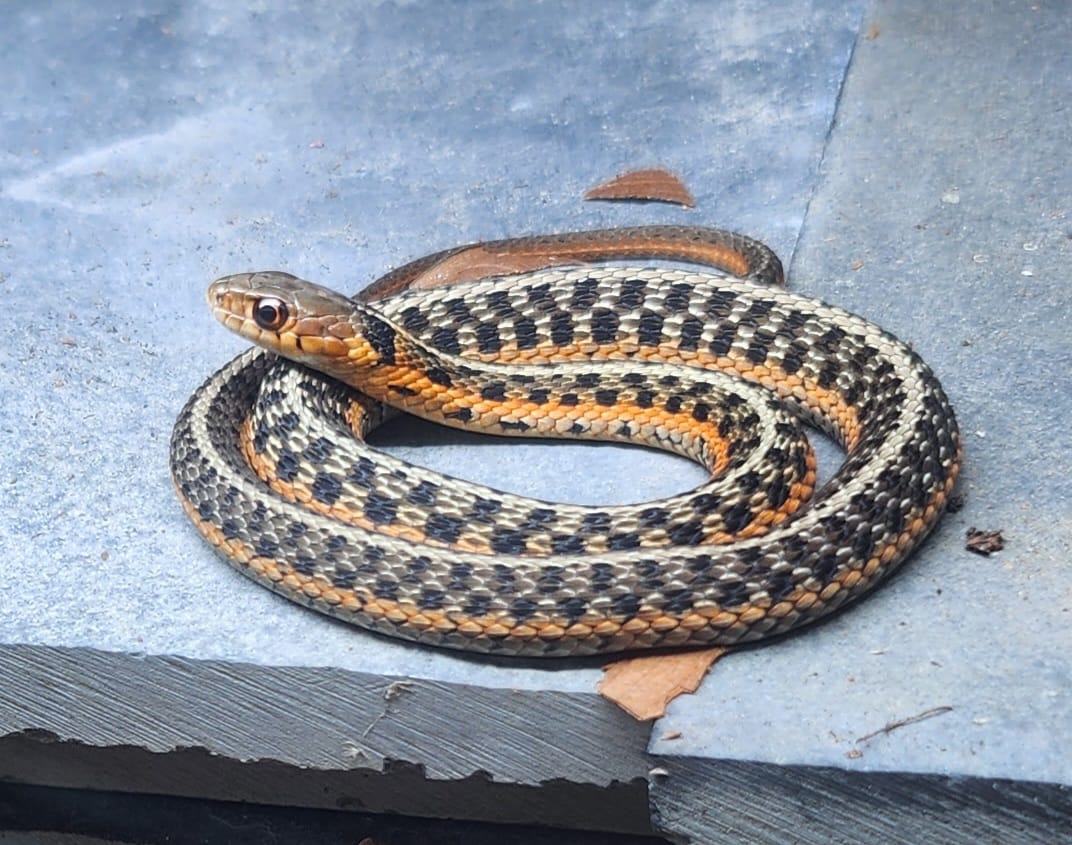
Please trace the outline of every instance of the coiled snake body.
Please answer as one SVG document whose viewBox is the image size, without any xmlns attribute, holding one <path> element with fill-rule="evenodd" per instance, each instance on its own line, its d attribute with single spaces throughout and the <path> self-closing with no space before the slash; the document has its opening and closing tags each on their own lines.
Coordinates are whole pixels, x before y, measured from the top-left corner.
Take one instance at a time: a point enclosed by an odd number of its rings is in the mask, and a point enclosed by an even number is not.
<svg viewBox="0 0 1072 845">
<path fill-rule="evenodd" d="M 489 254 L 550 256 L 549 264 L 644 256 L 706 262 L 745 279 L 678 270 L 593 267 L 544 269 L 428 290 L 403 290 L 410 280 L 458 250 L 430 256 L 382 278 L 363 297 L 388 296 L 370 306 L 277 272 L 224 277 L 210 288 L 210 305 L 227 326 L 299 364 L 260 350 L 244 353 L 209 379 L 182 410 L 172 438 L 171 472 L 183 506 L 200 532 L 238 569 L 291 599 L 360 626 L 429 644 L 495 653 L 549 656 L 751 641 L 811 622 L 866 592 L 898 567 L 936 524 L 956 479 L 962 446 L 951 408 L 932 371 L 904 344 L 860 317 L 779 288 L 781 269 L 773 254 L 755 241 L 721 230 L 650 227 L 495 242 L 481 246 Z M 359 438 L 385 418 L 381 401 L 441 422 L 496 434 L 609 439 L 668 448 L 706 465 L 712 480 L 689 493 L 641 505 L 587 508 L 535 501 L 451 479 L 375 452 Z M 815 462 L 795 418 L 826 430 L 847 449 L 846 462 L 811 498 Z"/>
</svg>

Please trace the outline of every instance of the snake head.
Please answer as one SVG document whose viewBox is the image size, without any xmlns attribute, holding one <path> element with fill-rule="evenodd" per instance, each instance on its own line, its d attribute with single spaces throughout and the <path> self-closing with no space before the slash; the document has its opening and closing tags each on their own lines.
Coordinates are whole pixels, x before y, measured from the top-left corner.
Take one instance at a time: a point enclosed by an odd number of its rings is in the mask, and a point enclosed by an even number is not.
<svg viewBox="0 0 1072 845">
<path fill-rule="evenodd" d="M 377 350 L 376 325 L 370 334 L 366 329 L 367 319 L 376 319 L 351 299 L 328 289 L 280 271 L 268 271 L 223 276 L 211 284 L 207 294 L 209 305 L 215 317 L 228 328 L 256 344 L 280 355 L 346 381 L 355 369 L 378 364 L 382 356 Z"/>
</svg>

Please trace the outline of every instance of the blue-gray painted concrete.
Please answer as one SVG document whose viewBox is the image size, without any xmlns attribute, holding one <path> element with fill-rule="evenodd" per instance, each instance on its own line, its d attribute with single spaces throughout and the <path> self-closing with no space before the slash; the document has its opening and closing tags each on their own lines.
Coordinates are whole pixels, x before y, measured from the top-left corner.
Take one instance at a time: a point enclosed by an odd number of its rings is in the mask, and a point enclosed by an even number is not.
<svg viewBox="0 0 1072 845">
<path fill-rule="evenodd" d="M 0 399 L 0 549 L 0 651 L 9 670 L 37 679 L 33 685 L 0 684 L 0 737 L 32 729 L 99 747 L 132 743 L 154 719 L 190 712 L 180 678 L 221 690 L 263 718 L 293 672 L 345 671 L 369 697 L 353 713 L 382 729 L 381 698 L 394 678 L 412 679 L 418 691 L 479 689 L 480 708 L 436 716 L 434 695 L 398 695 L 389 702 L 415 725 L 401 740 L 384 739 L 373 764 L 344 744 L 365 728 L 338 724 L 337 766 L 378 771 L 385 759 L 430 766 L 435 779 L 465 778 L 465 757 L 436 770 L 437 751 L 494 736 L 504 747 L 492 780 L 537 785 L 550 779 L 602 787 L 643 779 L 650 763 L 632 732 L 599 776 L 565 753 L 532 770 L 540 735 L 553 747 L 608 747 L 624 732 L 609 706 L 593 693 L 599 667 L 488 663 L 375 638 L 305 611 L 251 584 L 218 560 L 184 520 L 167 480 L 167 443 L 175 413 L 202 378 L 242 347 L 207 315 L 203 288 L 217 274 L 278 267 L 350 291 L 406 260 L 459 242 L 535 232 L 654 222 L 702 223 L 740 229 L 768 241 L 791 265 L 790 286 L 859 311 L 914 343 L 948 386 L 966 434 L 965 510 L 946 519 L 920 556 L 878 595 L 809 633 L 724 659 L 697 695 L 679 699 L 653 731 L 650 752 L 691 777 L 726 760 L 1072 784 L 1064 737 L 1071 736 L 1068 375 L 1069 173 L 1063 152 L 1072 134 L 1067 14 L 1043 4 L 986 4 L 986 15 L 963 7 L 821 2 L 616 4 L 368 3 L 289 9 L 283 4 L 205 3 L 8 4 L 0 40 L 5 58 L 0 104 Z M 535 496 L 589 502 L 632 501 L 692 486 L 697 471 L 675 459 L 614 447 L 493 442 L 408 424 L 381 442 L 412 460 Z M 624 169 L 658 165 L 681 173 L 698 200 L 696 209 L 580 202 L 584 189 Z M 111 668 L 138 704 L 103 724 L 78 708 L 79 672 Z M 221 757 L 258 755 L 223 722 L 199 725 L 195 745 Z M 962 551 L 967 526 L 1005 528 L 1010 548 L 989 559 Z M 511 714 L 534 708 L 529 732 L 487 720 L 496 696 Z M 264 755 L 302 766 L 302 727 Z M 865 741 L 864 735 L 933 707 L 953 710 Z M 167 666 L 167 693 L 135 693 L 143 654 L 146 684 Z M 570 713 L 582 710 L 584 735 L 571 734 Z M 586 824 L 583 805 L 560 822 Z M 182 745 L 170 733 L 152 752 Z M 474 754 L 472 773 L 496 767 Z M 673 777 L 653 790 L 656 810 Z"/>
</svg>

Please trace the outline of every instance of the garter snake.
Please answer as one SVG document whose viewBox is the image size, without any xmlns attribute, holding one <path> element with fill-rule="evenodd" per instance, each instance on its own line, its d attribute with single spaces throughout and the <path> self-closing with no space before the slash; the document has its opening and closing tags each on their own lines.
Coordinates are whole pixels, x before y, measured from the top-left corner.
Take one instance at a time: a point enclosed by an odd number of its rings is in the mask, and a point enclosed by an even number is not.
<svg viewBox="0 0 1072 845">
<path fill-rule="evenodd" d="M 224 324 L 273 351 L 248 350 L 207 380 L 181 412 L 171 441 L 171 473 L 184 508 L 199 531 L 235 568 L 293 600 L 363 627 L 424 643 L 483 652 L 547 656 L 753 641 L 816 620 L 879 584 L 918 547 L 943 512 L 959 468 L 962 445 L 951 407 L 930 368 L 907 346 L 860 316 L 781 289 L 781 265 L 766 247 L 741 235 L 710 229 L 646 227 L 491 242 L 480 246 L 487 254 L 534 257 L 582 266 L 546 268 L 427 290 L 406 290 L 408 283 L 463 248 L 428 256 L 389 274 L 352 300 L 280 272 L 224 276 L 209 289 L 210 305 Z M 374 451 L 359 438 L 389 416 L 381 402 L 443 422 L 499 435 L 610 439 L 665 447 L 705 464 L 712 480 L 689 493 L 644 505 L 588 508 L 529 500 L 439 475 Z M 796 419 L 827 431 L 847 449 L 844 464 L 810 499 L 815 463 Z M 589 261 L 646 257 L 708 263 L 740 278 L 676 269 L 595 267 Z"/>
</svg>

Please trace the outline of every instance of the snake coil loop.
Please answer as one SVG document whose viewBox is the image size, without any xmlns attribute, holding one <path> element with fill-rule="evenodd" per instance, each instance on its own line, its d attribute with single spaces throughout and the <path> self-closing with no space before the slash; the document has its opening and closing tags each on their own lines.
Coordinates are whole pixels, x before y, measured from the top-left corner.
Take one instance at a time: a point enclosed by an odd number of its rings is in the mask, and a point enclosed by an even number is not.
<svg viewBox="0 0 1072 845">
<path fill-rule="evenodd" d="M 300 603 L 363 627 L 433 645 L 495 653 L 551 656 L 751 641 L 799 627 L 866 593 L 902 564 L 937 523 L 957 477 L 962 447 L 953 412 L 934 374 L 910 348 L 859 316 L 781 289 L 781 264 L 766 247 L 741 235 L 710 229 L 649 227 L 498 241 L 478 246 L 487 253 L 583 266 L 549 268 L 429 290 L 406 290 L 407 283 L 465 247 L 429 256 L 385 276 L 356 301 L 280 273 L 242 274 L 215 282 L 209 298 L 224 324 L 278 354 L 251 349 L 209 378 L 180 413 L 172 438 L 171 465 L 175 487 L 189 518 L 223 557 L 245 574 Z M 535 501 L 445 477 L 379 453 L 359 439 L 389 415 L 381 402 L 452 425 L 498 434 L 613 439 L 670 449 L 705 464 L 712 478 L 695 490 L 657 502 L 613 508 L 590 508 Z M 825 429 L 847 449 L 845 462 L 808 502 L 816 467 L 797 420 Z M 707 263 L 745 278 L 672 269 L 592 267 L 591 261 L 642 256 Z"/>
</svg>

